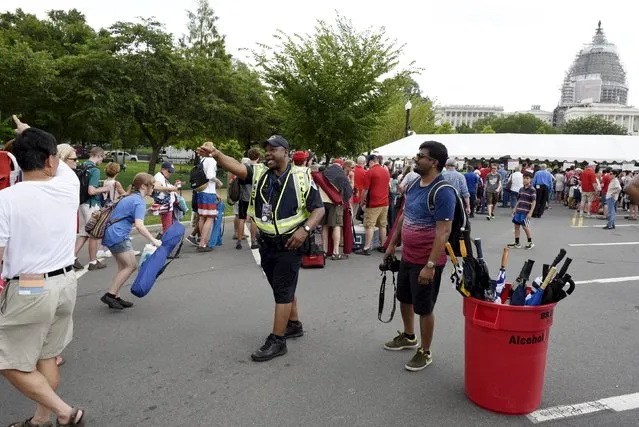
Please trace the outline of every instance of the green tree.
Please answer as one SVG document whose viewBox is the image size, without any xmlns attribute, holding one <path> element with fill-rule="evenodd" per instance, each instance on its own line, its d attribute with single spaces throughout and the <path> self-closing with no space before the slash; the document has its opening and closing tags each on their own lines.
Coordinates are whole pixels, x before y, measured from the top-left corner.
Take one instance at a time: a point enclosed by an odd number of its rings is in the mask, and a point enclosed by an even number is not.
<svg viewBox="0 0 639 427">
<path fill-rule="evenodd" d="M 434 133 L 437 134 L 451 134 L 455 133 L 455 128 L 448 122 L 446 122 L 441 125 L 437 126 Z"/>
<path fill-rule="evenodd" d="M 567 134 L 607 135 L 628 135 L 628 130 L 622 126 L 619 125 L 600 116 L 590 116 L 586 117 L 578 118 L 566 121 L 561 129 L 562 133 Z"/>
<path fill-rule="evenodd" d="M 313 35 L 288 35 L 280 31 L 276 37 L 280 44 L 274 48 L 263 46 L 262 52 L 255 52 L 255 58 L 262 72 L 262 76 L 275 98 L 282 124 L 282 132 L 293 142 L 330 157 L 360 152 L 369 148 L 370 137 L 378 121 L 387 111 L 397 92 L 404 88 L 406 81 L 416 70 L 396 71 L 402 52 L 402 47 L 388 39 L 384 29 L 370 29 L 363 32 L 357 31 L 349 20 L 338 15 L 333 25 L 319 20 Z"/>
<path fill-rule="evenodd" d="M 197 10 L 194 12 L 187 10 L 188 22 L 187 28 L 189 32 L 180 39 L 180 45 L 187 53 L 202 57 L 212 57 L 225 60 L 229 60 L 231 55 L 227 55 L 225 45 L 225 37 L 220 35 L 216 23 L 218 19 L 210 5 L 208 0 L 196 0 L 197 6 Z"/>
<path fill-rule="evenodd" d="M 396 99 L 383 116 L 381 116 L 375 129 L 370 136 L 370 149 L 379 147 L 402 138 L 405 136 L 406 113 L 405 108 L 406 101 L 399 93 Z M 410 112 L 409 129 L 418 134 L 426 134 L 433 133 L 435 126 L 435 114 L 431 101 L 424 101 L 421 97 L 417 97 L 411 100 L 412 107 Z"/>
<path fill-rule="evenodd" d="M 455 128 L 456 132 L 456 133 L 465 134 L 469 134 L 476 133 L 476 131 L 470 126 L 465 123 L 462 123 L 462 124 L 458 126 Z"/>
<path fill-rule="evenodd" d="M 498 116 L 491 116 L 474 122 L 473 128 L 476 132 L 480 132 L 484 127 L 489 126 L 497 133 L 520 133 L 524 134 L 547 133 L 554 133 L 552 127 L 542 120 L 531 114 L 528 113 L 524 114 L 517 114 Z"/>
<path fill-rule="evenodd" d="M 485 134 L 492 134 L 496 133 L 494 129 L 489 125 L 485 125 L 481 130 L 480 133 Z"/>
</svg>

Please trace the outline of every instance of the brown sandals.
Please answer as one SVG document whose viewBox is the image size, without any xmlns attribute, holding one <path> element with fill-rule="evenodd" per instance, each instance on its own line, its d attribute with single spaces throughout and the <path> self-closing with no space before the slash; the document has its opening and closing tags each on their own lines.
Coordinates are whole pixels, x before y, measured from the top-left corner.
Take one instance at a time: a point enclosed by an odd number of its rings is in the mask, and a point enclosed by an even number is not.
<svg viewBox="0 0 639 427">
<path fill-rule="evenodd" d="M 81 426 L 85 426 L 85 409 L 73 408 L 71 415 L 70 422 L 67 424 L 62 424 L 58 421 L 56 421 L 56 427 L 64 427 Z M 10 424 L 9 427 L 53 427 L 53 425 L 50 421 L 43 424 L 35 424 L 31 422 L 32 417 L 27 420 Z M 80 412 L 80 416 L 78 419 L 78 412 Z"/>
<path fill-rule="evenodd" d="M 9 427 L 53 427 L 53 423 L 49 422 L 42 424 L 35 424 L 31 422 L 31 418 L 28 419 L 24 421 L 14 423 L 9 425 Z"/>
<path fill-rule="evenodd" d="M 70 419 L 70 422 L 67 424 L 62 424 L 58 421 L 56 421 L 56 427 L 64 427 L 81 426 L 85 426 L 85 409 L 73 408 Z M 78 419 L 78 412 L 80 412 L 80 416 Z"/>
</svg>

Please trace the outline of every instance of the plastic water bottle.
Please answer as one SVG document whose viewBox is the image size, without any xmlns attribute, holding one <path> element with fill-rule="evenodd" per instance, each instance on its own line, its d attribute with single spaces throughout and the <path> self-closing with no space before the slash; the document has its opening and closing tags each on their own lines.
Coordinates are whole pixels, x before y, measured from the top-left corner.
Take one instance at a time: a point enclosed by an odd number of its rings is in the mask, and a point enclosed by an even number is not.
<svg viewBox="0 0 639 427">
<path fill-rule="evenodd" d="M 139 266 L 143 266 L 141 265 L 154 253 L 157 248 L 154 245 L 150 244 L 146 244 L 143 250 L 142 254 L 140 258 Z"/>
</svg>

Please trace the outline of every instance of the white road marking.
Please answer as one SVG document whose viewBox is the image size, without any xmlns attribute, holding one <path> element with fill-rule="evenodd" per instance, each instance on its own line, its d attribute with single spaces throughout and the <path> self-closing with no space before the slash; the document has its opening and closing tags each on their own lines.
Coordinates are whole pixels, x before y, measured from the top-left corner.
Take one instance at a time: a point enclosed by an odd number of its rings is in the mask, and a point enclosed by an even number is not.
<svg viewBox="0 0 639 427">
<path fill-rule="evenodd" d="M 639 408 L 639 393 L 630 394 L 601 399 L 596 401 L 587 402 L 573 405 L 567 405 L 559 406 L 538 410 L 526 416 L 531 422 L 536 424 L 548 421 L 578 416 L 603 411 L 609 411 L 620 412 Z"/>
<path fill-rule="evenodd" d="M 251 249 L 252 253 L 257 265 L 260 265 L 261 261 L 261 257 L 259 251 L 259 249 Z M 247 222 L 246 224 L 245 222 L 244 229 L 244 234 L 247 235 L 246 241 L 250 249 L 252 243 L 250 239 L 250 233 Z"/>
<path fill-rule="evenodd" d="M 572 225 L 569 227 L 574 228 L 603 228 L 604 223 L 602 221 L 602 224 L 596 225 L 584 225 L 580 226 L 576 225 Z M 616 224 L 616 227 L 639 227 L 639 224 Z"/>
<path fill-rule="evenodd" d="M 639 276 L 628 276 L 626 277 L 607 278 L 577 281 L 576 280 L 575 285 L 587 284 L 598 283 L 611 283 L 624 282 L 639 281 Z"/>
<path fill-rule="evenodd" d="M 568 244 L 568 246 L 573 247 L 577 247 L 598 246 L 607 246 L 628 245 L 639 245 L 639 242 L 609 242 L 605 243 L 588 243 L 572 244 Z"/>
</svg>

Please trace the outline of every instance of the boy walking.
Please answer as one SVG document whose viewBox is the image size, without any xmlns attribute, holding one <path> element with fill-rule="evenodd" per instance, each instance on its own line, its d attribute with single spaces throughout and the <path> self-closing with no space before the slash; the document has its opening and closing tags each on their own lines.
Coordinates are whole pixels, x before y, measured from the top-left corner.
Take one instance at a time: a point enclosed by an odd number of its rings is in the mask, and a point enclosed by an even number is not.
<svg viewBox="0 0 639 427">
<path fill-rule="evenodd" d="M 510 248 L 521 248 L 520 241 L 520 227 L 523 226 L 527 239 L 526 249 L 531 249 L 535 246 L 532 240 L 532 235 L 530 229 L 530 220 L 536 204 L 536 190 L 531 186 L 532 177 L 532 173 L 526 172 L 523 178 L 524 185 L 519 191 L 519 199 L 513 210 L 513 217 L 512 221 L 515 225 L 514 226 L 515 242 L 507 245 Z"/>
</svg>

